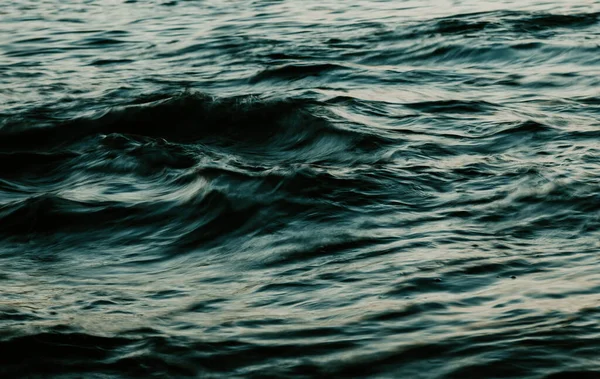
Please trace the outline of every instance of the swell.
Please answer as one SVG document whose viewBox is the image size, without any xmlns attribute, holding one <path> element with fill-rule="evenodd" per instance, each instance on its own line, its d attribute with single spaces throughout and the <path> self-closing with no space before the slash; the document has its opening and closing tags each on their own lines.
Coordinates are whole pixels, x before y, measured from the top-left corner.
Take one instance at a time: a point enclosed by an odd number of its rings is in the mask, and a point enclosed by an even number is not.
<svg viewBox="0 0 600 379">
<path fill-rule="evenodd" d="M 288 64 L 266 69 L 257 74 L 250 79 L 250 83 L 256 83 L 269 80 L 282 80 L 287 81 L 300 79 L 305 77 L 322 75 L 330 72 L 343 70 L 346 69 L 344 66 L 330 63 L 324 63 L 320 64 Z"/>
<path fill-rule="evenodd" d="M 216 243 L 222 240 L 244 232 L 243 225 L 252 224 L 254 228 L 260 228 L 263 222 L 252 223 L 261 210 L 259 203 L 249 201 L 245 205 L 243 199 L 236 200 L 235 194 L 213 191 L 206 194 L 201 194 L 187 202 L 149 202 L 145 204 L 131 204 L 120 202 L 81 202 L 50 195 L 44 195 L 5 205 L 0 207 L 0 219 L 4 227 L 0 234 L 7 241 L 60 241 L 64 243 L 78 244 L 88 241 L 108 242 L 124 244 L 146 239 L 150 242 L 157 231 L 160 238 L 172 240 L 171 248 L 164 253 L 193 244 L 206 246 L 210 242 Z"/>
<path fill-rule="evenodd" d="M 136 189 L 136 185 L 115 186 L 111 177 L 100 182 L 93 176 L 87 176 L 86 181 L 70 186 L 68 180 L 54 190 L 49 186 L 30 185 L 22 188 L 17 198 L 0 205 L 0 223 L 5 226 L 0 232 L 5 241 L 56 242 L 75 245 L 92 241 L 104 244 L 125 244 L 158 241 L 170 241 L 161 253 L 167 258 L 170 253 L 187 252 L 198 247 L 230 246 L 236 238 L 245 238 L 251 235 L 268 235 L 292 222 L 326 223 L 352 211 L 356 207 L 376 206 L 388 192 L 389 180 L 376 180 L 367 172 L 337 177 L 315 167 L 291 167 L 277 170 L 226 166 L 221 164 L 213 167 L 206 165 L 144 179 L 137 177 L 148 184 Z M 136 180 L 130 175 L 116 181 L 125 183 Z M 114 176 L 115 170 L 109 170 L 109 175 Z M 49 182 L 59 179 L 50 176 Z M 319 217 L 324 213 L 333 217 Z M 81 172 L 76 170 L 75 175 L 82 176 Z"/>
<path fill-rule="evenodd" d="M 523 33 L 538 32 L 555 29 L 584 28 L 592 26 L 597 24 L 600 18 L 600 13 L 596 12 L 588 13 L 560 14 L 555 13 L 533 12 L 509 11 L 494 11 L 490 12 L 480 12 L 468 14 L 462 14 L 435 19 L 430 22 L 434 25 L 426 26 L 421 33 L 438 33 L 443 35 L 464 34 L 468 34 L 484 32 L 496 32 L 501 31 Z"/>
<path fill-rule="evenodd" d="M 143 377 L 154 376 L 158 374 L 182 377 L 194 376 L 200 373 L 209 371 L 216 372 L 231 370 L 232 366 L 228 359 L 234 359 L 238 366 L 248 361 L 243 354 L 266 355 L 270 349 L 260 352 L 260 347 L 233 341 L 217 341 L 195 342 L 184 340 L 178 341 L 174 338 L 166 338 L 155 330 L 132 330 L 132 333 L 123 333 L 121 337 L 93 335 L 56 327 L 51 331 L 0 340 L 0 374 L 6 377 L 46 377 L 50 375 L 63 375 L 67 373 L 77 375 L 126 375 L 130 377 Z M 140 339 L 140 333 L 146 336 Z M 132 338 L 129 334 L 136 334 Z"/>
<path fill-rule="evenodd" d="M 125 245 L 135 243 L 170 243 L 161 256 L 167 257 L 174 252 L 188 252 L 200 247 L 227 245 L 238 237 L 268 234 L 296 218 L 309 220 L 320 212 L 344 212 L 353 207 L 379 203 L 377 197 L 386 192 L 385 181 L 373 181 L 360 165 L 356 172 L 337 176 L 327 170 L 380 161 L 383 147 L 390 141 L 334 118 L 323 103 L 305 100 L 264 100 L 250 96 L 217 99 L 203 94 L 187 94 L 172 96 L 157 94 L 132 100 L 129 105 L 110 110 L 98 117 L 84 118 L 37 128 L 21 128 L 15 124 L 2 129 L 0 161 L 6 160 L 4 191 L 15 193 L 0 205 L 1 236 L 8 241 L 80 245 L 92 241 L 106 245 Z"/>
<path fill-rule="evenodd" d="M 342 128 L 332 122 L 325 108 L 314 101 L 299 99 L 263 99 L 253 96 L 242 96 L 227 98 L 216 98 L 200 93 L 185 94 L 165 97 L 156 95 L 133 101 L 134 105 L 123 106 L 108 111 L 99 117 L 78 119 L 65 122 L 57 122 L 51 117 L 46 117 L 41 127 L 32 128 L 37 122 L 26 114 L 9 118 L 0 130 L 0 151 L 14 152 L 19 150 L 29 152 L 44 149 L 54 152 L 77 143 L 88 137 L 100 135 L 127 135 L 143 137 L 183 144 L 204 144 L 217 147 L 249 148 L 255 150 L 260 148 L 267 152 L 271 149 L 278 151 L 296 149 L 322 139 L 333 138 L 340 142 L 352 140 L 350 144 L 375 146 L 386 142 L 376 135 Z"/>
<path fill-rule="evenodd" d="M 408 64 L 412 65 L 433 64 L 446 66 L 450 64 L 483 64 L 497 68 L 507 64 L 532 66 L 538 64 L 567 64 L 576 62 L 591 66 L 598 64 L 596 45 L 579 37 L 579 33 L 596 33 L 600 18 L 600 12 L 566 14 L 501 10 L 503 11 L 480 12 L 441 17 L 410 24 L 401 28 L 391 28 L 379 34 L 367 33 L 358 37 L 354 36 L 340 41 L 348 43 L 362 43 L 365 47 L 359 52 L 348 53 L 362 64 L 369 65 L 397 65 Z M 575 33 L 575 38 L 581 41 L 579 45 L 561 43 L 561 39 Z M 388 42 L 381 47 L 381 41 Z M 502 35 L 502 39 L 495 38 Z"/>
<path fill-rule="evenodd" d="M 122 337 L 106 336 L 99 336 L 67 330 L 60 330 L 28 335 L 0 341 L 0 373 L 7 377 L 25 376 L 42 377 L 67 373 L 75 375 L 126 375 L 130 377 L 143 377 L 156 376 L 195 377 L 199 375 L 222 375 L 226 373 L 254 377 L 259 376 L 260 365 L 273 360 L 285 360 L 303 357 L 318 356 L 332 351 L 346 349 L 356 345 L 349 341 L 326 341 L 300 345 L 289 342 L 284 342 L 278 345 L 256 342 L 251 343 L 241 340 L 191 340 L 187 338 L 166 337 L 154 329 L 131 330 L 137 336 L 129 337 L 125 332 Z M 302 366 L 276 370 L 280 375 L 291 374 L 299 374 Z"/>
<path fill-rule="evenodd" d="M 392 334 L 414 314 L 442 314 L 448 307 L 434 301 L 418 305 L 407 306 L 403 311 L 383 313 L 352 326 L 354 331 L 348 332 L 336 327 L 305 328 L 287 331 L 277 336 L 267 332 L 256 333 L 250 338 L 189 338 L 165 335 L 156 329 L 145 328 L 126 331 L 119 336 L 89 334 L 64 327 L 56 327 L 44 332 L 18 336 L 4 337 L 0 340 L 0 373 L 5 377 L 48 377 L 67 373 L 75 375 L 126 375 L 130 377 L 166 376 L 187 377 L 234 374 L 250 377 L 264 377 L 264 365 L 278 364 L 271 369 L 275 376 L 309 377 L 404 376 L 417 375 L 422 366 L 415 363 L 425 360 L 435 369 L 426 377 L 437 378 L 456 378 L 488 376 L 490 368 L 503 377 L 517 377 L 568 378 L 575 374 L 583 378 L 597 378 L 597 370 L 576 370 L 581 360 L 594 360 L 598 338 L 571 338 L 583 334 L 583 327 L 577 323 L 587 318 L 583 311 L 565 320 L 560 312 L 552 312 L 549 316 L 555 323 L 546 323 L 544 317 L 528 314 L 512 314 L 508 323 L 514 326 L 496 330 L 467 330 L 446 338 L 437 335 L 418 343 L 401 342 L 391 346 L 380 346 L 365 354 L 350 353 L 353 359 L 342 358 L 369 340 L 365 338 L 373 326 Z M 462 360 L 462 364 L 444 367 L 445 360 Z M 533 376 L 529 368 L 533 364 L 542 369 Z M 506 349 L 505 353 L 498 355 L 498 348 Z"/>
<path fill-rule="evenodd" d="M 592 44 L 577 46 L 566 46 L 558 44 L 546 43 L 536 41 L 525 44 L 516 43 L 512 45 L 487 41 L 476 44 L 470 44 L 463 40 L 441 42 L 436 40 L 431 40 L 424 43 L 419 42 L 401 49 L 379 50 L 368 51 L 361 59 L 361 63 L 367 65 L 436 64 L 440 65 L 452 63 L 457 64 L 484 64 L 492 66 L 515 65 L 530 67 L 534 65 L 553 63 L 558 64 L 579 63 L 586 66 L 592 66 L 598 63 L 598 58 L 596 52 L 597 48 Z M 514 81 L 504 80 L 497 82 L 515 85 Z M 535 49 L 536 54 L 530 54 Z"/>
</svg>

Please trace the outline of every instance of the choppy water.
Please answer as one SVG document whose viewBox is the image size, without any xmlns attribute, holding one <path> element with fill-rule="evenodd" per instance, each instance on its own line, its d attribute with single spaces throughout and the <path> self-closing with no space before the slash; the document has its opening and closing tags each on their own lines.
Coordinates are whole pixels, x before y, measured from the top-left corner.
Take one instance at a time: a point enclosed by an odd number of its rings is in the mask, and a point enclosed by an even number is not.
<svg viewBox="0 0 600 379">
<path fill-rule="evenodd" d="M 96 1 L 4 0 L 0 16 L 0 376 L 50 378 L 191 377 L 600 378 L 600 4 L 596 1 L 301 1 Z"/>
</svg>

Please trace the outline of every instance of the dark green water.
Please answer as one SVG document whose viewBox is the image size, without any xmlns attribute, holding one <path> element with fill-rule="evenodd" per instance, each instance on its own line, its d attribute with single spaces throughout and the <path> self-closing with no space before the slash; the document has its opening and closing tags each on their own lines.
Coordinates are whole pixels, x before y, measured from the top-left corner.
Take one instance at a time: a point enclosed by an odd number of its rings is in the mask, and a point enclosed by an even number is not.
<svg viewBox="0 0 600 379">
<path fill-rule="evenodd" d="M 447 379 L 480 378 L 600 378 L 600 3 L 596 1 L 261 1 L 95 1 L 5 0 L 0 6 L 0 378 L 181 378 L 354 377 Z"/>
</svg>

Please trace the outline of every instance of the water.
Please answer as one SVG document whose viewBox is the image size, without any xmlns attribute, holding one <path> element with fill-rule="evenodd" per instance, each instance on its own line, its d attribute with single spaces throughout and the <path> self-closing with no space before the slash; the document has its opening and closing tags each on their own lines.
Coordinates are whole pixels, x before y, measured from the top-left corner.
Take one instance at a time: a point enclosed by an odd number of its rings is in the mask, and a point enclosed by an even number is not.
<svg viewBox="0 0 600 379">
<path fill-rule="evenodd" d="M 600 300 L 600 3 L 591 0 L 547 1 L 265 1 L 4 0 L 0 14 L 0 376 L 41 378 L 224 377 L 530 378 L 600 378 Z"/>
</svg>

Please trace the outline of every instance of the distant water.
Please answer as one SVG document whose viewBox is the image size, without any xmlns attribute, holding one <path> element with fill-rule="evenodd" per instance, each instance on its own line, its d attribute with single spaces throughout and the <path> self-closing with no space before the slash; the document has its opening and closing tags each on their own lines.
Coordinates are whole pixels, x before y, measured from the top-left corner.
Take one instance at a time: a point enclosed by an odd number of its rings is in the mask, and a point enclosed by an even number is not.
<svg viewBox="0 0 600 379">
<path fill-rule="evenodd" d="M 356 377 L 450 379 L 481 378 L 600 379 L 600 2 L 592 0 L 546 1 L 384 1 L 282 0 L 278 1 L 6 0 L 0 6 L 0 378 L 203 378 Z"/>
</svg>

